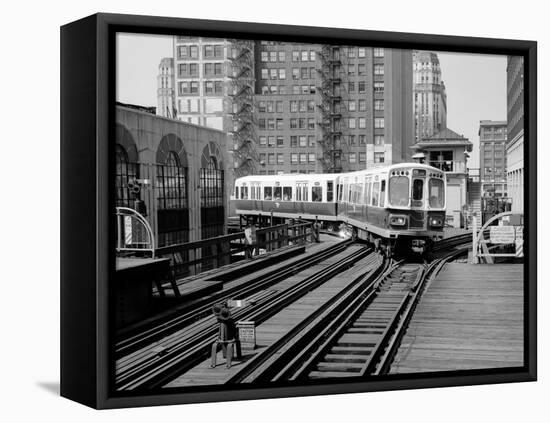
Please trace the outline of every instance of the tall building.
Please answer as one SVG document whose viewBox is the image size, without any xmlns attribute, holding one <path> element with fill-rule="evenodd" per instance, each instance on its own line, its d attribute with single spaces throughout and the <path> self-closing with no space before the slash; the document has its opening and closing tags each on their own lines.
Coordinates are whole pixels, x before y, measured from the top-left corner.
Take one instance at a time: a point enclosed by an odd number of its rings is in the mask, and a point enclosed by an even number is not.
<svg viewBox="0 0 550 423">
<path fill-rule="evenodd" d="M 234 175 L 251 174 L 334 172 L 349 171 L 409 160 L 414 137 L 412 70 L 412 52 L 407 50 L 258 41 L 247 41 L 174 37 L 175 99 L 178 119 L 223 130 L 231 134 L 228 149 L 232 154 Z"/>
<path fill-rule="evenodd" d="M 523 78 L 524 68 L 523 57 L 517 56 L 509 56 L 507 63 L 507 119 L 508 125 L 506 147 L 507 173 L 508 195 L 511 200 L 511 211 L 523 213 L 524 193 L 524 107 Z"/>
<path fill-rule="evenodd" d="M 174 66 L 174 58 L 163 58 L 159 65 L 159 73 L 157 79 L 157 114 L 164 117 L 176 118 L 177 114 L 175 106 L 175 89 Z"/>
<path fill-rule="evenodd" d="M 480 142 L 479 144 L 480 154 L 480 178 L 482 185 L 482 197 L 505 197 L 507 196 L 505 144 L 507 139 L 507 121 L 499 121 L 481 120 L 478 133 Z"/>
<path fill-rule="evenodd" d="M 441 131 L 447 127 L 447 106 L 446 91 L 444 83 L 441 77 L 441 70 L 438 57 L 435 53 L 424 51 L 413 51 L 414 102 L 415 138 L 417 142 L 424 138 L 430 137 L 435 134 Z"/>
</svg>

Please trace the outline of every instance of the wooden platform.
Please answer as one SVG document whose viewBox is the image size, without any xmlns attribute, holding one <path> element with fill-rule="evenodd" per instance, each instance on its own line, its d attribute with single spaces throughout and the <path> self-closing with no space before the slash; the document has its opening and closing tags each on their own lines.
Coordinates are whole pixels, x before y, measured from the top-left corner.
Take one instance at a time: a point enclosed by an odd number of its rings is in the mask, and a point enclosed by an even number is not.
<svg viewBox="0 0 550 423">
<path fill-rule="evenodd" d="M 523 264 L 513 264 L 477 265 L 462 263 L 451 263 L 446 265 L 439 275 L 430 285 L 420 301 L 392 365 L 389 373 L 407 373 L 523 366 Z"/>
<path fill-rule="evenodd" d="M 231 369 L 226 369 L 225 362 L 221 352 L 217 353 L 217 368 L 210 368 L 210 359 L 204 361 L 189 371 L 179 377 L 165 387 L 174 387 L 222 384 L 241 369 L 243 363 L 249 360 L 273 343 L 287 334 L 291 329 L 316 310 L 319 306 L 327 301 L 352 282 L 354 278 L 369 271 L 375 266 L 373 258 L 366 257 L 351 268 L 326 282 L 316 289 L 310 292 L 283 310 L 277 313 L 256 328 L 256 336 L 257 348 L 251 352 L 243 352 L 242 360 L 234 360 Z M 347 251 L 339 254 L 311 268 L 305 270 L 270 288 L 275 291 L 282 290 L 301 280 L 306 276 L 319 270 L 319 266 L 326 266 L 351 253 L 349 249 Z"/>
</svg>

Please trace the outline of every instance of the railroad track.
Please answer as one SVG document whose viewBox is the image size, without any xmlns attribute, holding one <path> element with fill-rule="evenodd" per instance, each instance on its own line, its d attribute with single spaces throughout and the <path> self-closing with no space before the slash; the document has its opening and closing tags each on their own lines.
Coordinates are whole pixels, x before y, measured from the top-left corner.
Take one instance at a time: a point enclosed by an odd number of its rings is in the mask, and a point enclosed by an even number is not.
<svg viewBox="0 0 550 423">
<path fill-rule="evenodd" d="M 138 333 L 128 335 L 116 342 L 115 351 L 115 359 L 121 359 L 170 335 L 210 315 L 213 305 L 234 298 L 242 299 L 251 297 L 260 291 L 326 259 L 345 250 L 351 244 L 351 240 L 345 240 L 296 262 L 289 266 L 273 270 L 249 281 L 243 286 L 236 286 L 192 301 L 182 309 L 177 310 L 174 314 L 152 322 L 146 327 L 141 327 Z"/>
<path fill-rule="evenodd" d="M 329 378 L 363 377 L 385 373 L 388 369 L 396 349 L 426 283 L 433 278 L 447 261 L 466 252 L 464 245 L 470 241 L 467 235 L 452 238 L 441 247 L 451 251 L 427 265 L 407 262 L 391 262 L 373 279 L 367 279 L 349 289 L 349 294 L 342 295 L 339 305 L 332 308 L 332 312 L 318 317 L 316 321 L 307 321 L 247 363 L 241 370 L 225 383 L 241 383 L 294 381 Z"/>
<path fill-rule="evenodd" d="M 210 347 L 217 335 L 217 323 L 210 310 L 210 306 L 221 299 L 217 298 L 206 305 L 202 303 L 192 314 L 200 310 L 209 315 L 197 323 L 195 316 L 192 324 L 186 320 L 194 317 L 188 316 L 178 323 L 185 322 L 185 330 L 179 330 L 180 326 L 176 325 L 180 333 L 166 340 L 135 352 L 117 361 L 115 386 L 117 390 L 146 390 L 161 387 L 179 374 L 194 366 L 198 362 L 208 356 Z M 322 253 L 299 263 L 294 267 L 283 269 L 259 280 L 252 290 L 245 288 L 233 291 L 231 297 L 237 299 L 253 293 L 257 296 L 256 303 L 233 311 L 234 320 L 252 320 L 259 324 L 310 291 L 344 270 L 372 252 L 370 248 L 360 247 L 330 265 L 279 292 L 266 290 L 258 297 L 258 292 L 281 280 L 317 263 L 347 248 L 351 243 L 345 242 L 343 248 L 332 248 L 329 253 Z M 169 330 L 163 326 L 156 330 L 164 332 Z"/>
</svg>

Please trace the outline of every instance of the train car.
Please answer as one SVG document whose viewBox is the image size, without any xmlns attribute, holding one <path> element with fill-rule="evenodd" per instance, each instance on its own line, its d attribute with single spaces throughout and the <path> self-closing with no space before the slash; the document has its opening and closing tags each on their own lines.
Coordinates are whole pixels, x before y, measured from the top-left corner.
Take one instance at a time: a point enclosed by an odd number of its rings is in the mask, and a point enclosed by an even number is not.
<svg viewBox="0 0 550 423">
<path fill-rule="evenodd" d="M 334 222 L 338 221 L 336 198 L 337 174 L 286 174 L 282 175 L 257 175 L 238 178 L 235 183 L 235 187 L 231 199 L 234 203 L 237 215 L 254 220 L 261 216 L 266 217 L 273 217 L 281 219 L 294 219 L 317 220 L 321 222 Z"/>
<path fill-rule="evenodd" d="M 440 169 L 417 163 L 403 163 L 389 166 L 341 174 L 296 174 L 249 176 L 237 179 L 232 199 L 235 203 L 236 213 L 248 220 L 263 216 L 317 220 L 326 226 L 333 228 L 343 225 L 356 237 L 373 243 L 389 255 L 399 246 L 422 254 L 429 248 L 432 241 L 442 237 L 445 220 L 446 193 L 446 176 Z"/>
<path fill-rule="evenodd" d="M 395 248 L 400 246 L 419 253 L 426 252 L 432 241 L 442 237 L 445 220 L 446 193 L 446 178 L 444 172 L 434 167 L 415 163 L 404 163 L 389 166 L 339 175 L 338 181 L 338 220 L 350 226 L 358 237 L 378 244 L 390 254 Z"/>
</svg>

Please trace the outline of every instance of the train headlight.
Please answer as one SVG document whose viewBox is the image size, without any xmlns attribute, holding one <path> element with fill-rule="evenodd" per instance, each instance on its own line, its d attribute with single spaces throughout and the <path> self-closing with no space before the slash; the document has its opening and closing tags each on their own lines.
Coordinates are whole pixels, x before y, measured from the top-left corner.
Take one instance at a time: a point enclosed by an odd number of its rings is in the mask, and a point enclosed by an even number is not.
<svg viewBox="0 0 550 423">
<path fill-rule="evenodd" d="M 432 217 L 429 222 L 431 227 L 442 227 L 443 225 L 443 219 L 439 217 Z"/>
<path fill-rule="evenodd" d="M 405 216 L 390 216 L 389 223 L 390 221 L 390 225 L 395 226 L 405 226 L 407 222 L 407 220 Z"/>
</svg>

